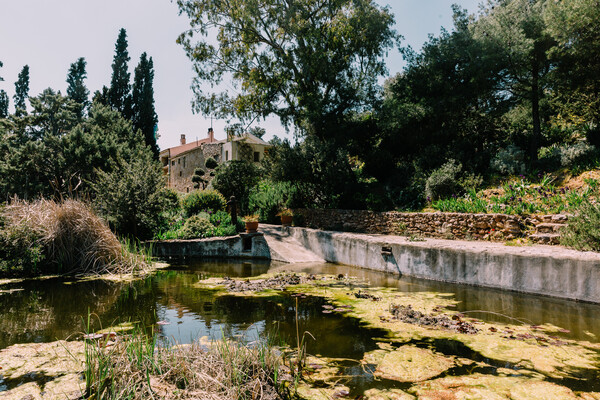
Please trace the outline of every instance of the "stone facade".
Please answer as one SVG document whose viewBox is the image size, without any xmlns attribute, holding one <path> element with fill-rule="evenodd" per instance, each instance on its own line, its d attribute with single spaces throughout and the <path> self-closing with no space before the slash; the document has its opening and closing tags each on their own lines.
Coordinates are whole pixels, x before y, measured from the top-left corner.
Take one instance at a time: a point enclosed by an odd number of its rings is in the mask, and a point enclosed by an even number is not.
<svg viewBox="0 0 600 400">
<path fill-rule="evenodd" d="M 196 168 L 201 167 L 206 170 L 204 166 L 206 158 L 203 149 L 204 145 L 200 146 L 170 160 L 171 164 L 169 178 L 169 187 L 181 192 L 191 192 L 193 189 L 193 184 L 191 178 Z"/>
<path fill-rule="evenodd" d="M 448 239 L 464 239 L 502 241 L 526 237 L 535 243 L 552 244 L 558 244 L 560 237 L 560 229 L 565 226 L 568 218 L 566 215 L 535 215 L 527 216 L 496 214 L 436 213 L 377 212 L 361 210 L 307 209 L 296 209 L 293 214 L 300 215 L 307 227 L 348 232 L 359 232 L 375 234 L 390 234 L 410 236 L 419 236 Z"/>
</svg>

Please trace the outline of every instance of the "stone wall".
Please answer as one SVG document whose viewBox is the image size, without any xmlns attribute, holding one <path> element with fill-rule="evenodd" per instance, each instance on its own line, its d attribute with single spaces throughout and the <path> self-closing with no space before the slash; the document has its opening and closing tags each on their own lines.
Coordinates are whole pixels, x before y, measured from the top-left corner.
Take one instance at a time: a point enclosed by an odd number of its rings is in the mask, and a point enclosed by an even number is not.
<svg viewBox="0 0 600 400">
<path fill-rule="evenodd" d="M 387 234 L 411 236 L 419 236 L 448 239 L 465 239 L 502 241 L 526 237 L 537 243 L 558 244 L 560 236 L 559 230 L 566 225 L 567 215 L 534 215 L 528 216 L 493 214 L 441 213 L 443 212 L 429 213 L 377 212 L 362 210 L 306 209 L 295 209 L 294 213 L 301 216 L 304 225 L 308 227 L 328 230 L 377 234 Z"/>
</svg>

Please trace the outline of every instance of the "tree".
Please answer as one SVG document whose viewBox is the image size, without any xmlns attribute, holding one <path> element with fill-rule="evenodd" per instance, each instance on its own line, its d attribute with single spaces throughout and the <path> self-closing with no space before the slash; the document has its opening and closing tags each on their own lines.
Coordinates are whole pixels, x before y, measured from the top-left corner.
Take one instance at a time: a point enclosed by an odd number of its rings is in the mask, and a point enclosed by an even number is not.
<svg viewBox="0 0 600 400">
<path fill-rule="evenodd" d="M 542 132 L 541 128 L 542 118 L 540 105 L 549 82 L 546 78 L 552 67 L 549 52 L 557 43 L 547 30 L 543 15 L 543 11 L 549 0 L 496 0 L 491 2 L 477 22 L 474 27 L 477 37 L 488 46 L 487 54 L 495 59 L 503 68 L 500 72 L 498 91 L 514 98 L 518 101 L 529 103 L 532 129 L 529 146 L 529 154 L 532 159 L 537 159 L 537 151 L 541 143 Z"/>
<path fill-rule="evenodd" d="M 126 118 L 130 118 L 131 111 L 130 78 L 130 74 L 128 71 L 128 63 L 130 59 L 127 48 L 128 46 L 126 30 L 122 28 L 119 33 L 115 48 L 115 54 L 113 59 L 112 68 L 111 84 L 109 90 L 109 104 L 116 110 L 120 112 Z"/>
<path fill-rule="evenodd" d="M 83 82 L 87 77 L 86 66 L 86 62 L 84 58 L 79 58 L 76 62 L 71 64 L 66 81 L 68 85 L 66 93 L 68 97 L 78 104 L 78 109 L 77 113 L 80 119 L 82 118 L 89 104 L 89 91 Z"/>
<path fill-rule="evenodd" d="M 29 96 L 29 66 L 25 65 L 22 69 L 18 76 L 18 80 L 15 82 L 15 94 L 13 97 L 15 105 L 15 115 L 18 116 L 26 115 L 27 113 L 26 100 Z"/>
<path fill-rule="evenodd" d="M 92 185 L 95 196 L 95 205 L 108 222 L 118 233 L 141 239 L 150 239 L 160 223 L 161 213 L 165 209 L 167 196 L 164 178 L 160 164 L 153 156 L 152 152 L 145 148 L 141 148 L 130 161 L 118 160 L 117 165 L 111 172 L 98 171 L 98 178 Z"/>
<path fill-rule="evenodd" d="M 551 50 L 551 54 L 557 65 L 552 78 L 559 113 L 571 124 L 573 119 L 585 121 L 588 130 L 593 131 L 594 137 L 593 144 L 600 145 L 600 60 L 600 31 L 598 27 L 600 20 L 600 0 L 564 0 L 559 2 L 549 2 L 545 10 L 545 20 L 549 31 L 556 40 L 557 45 Z"/>
<path fill-rule="evenodd" d="M 309 0 L 281 1 L 275 0 L 247 1 L 178 0 L 180 11 L 190 16 L 192 28 L 178 38 L 192 61 L 197 75 L 193 85 L 195 96 L 193 107 L 206 115 L 233 116 L 242 120 L 262 118 L 275 113 L 286 127 L 294 125 L 298 133 L 311 134 L 322 137 L 335 133 L 348 113 L 368 107 L 377 96 L 377 78 L 386 72 L 383 56 L 398 36 L 392 29 L 394 19 L 388 8 L 381 9 L 371 0 Z M 231 77 L 236 88 L 236 94 L 204 92 L 203 84 L 207 82 L 213 86 Z M 201 38 L 196 42 L 196 32 Z"/>
<path fill-rule="evenodd" d="M 235 160 L 219 165 L 216 171 L 215 176 L 212 182 L 213 187 L 221 193 L 228 199 L 232 196 L 235 196 L 242 212 L 246 211 L 248 207 L 248 201 L 250 190 L 257 185 L 260 179 L 258 168 L 251 162 L 239 160 Z"/>
<path fill-rule="evenodd" d="M 132 120 L 134 128 L 142 131 L 146 143 L 152 150 L 155 156 L 158 157 L 159 150 L 156 141 L 155 131 L 157 127 L 158 119 L 155 111 L 154 102 L 153 80 L 154 76 L 152 56 L 148 59 L 145 52 L 140 56 L 140 61 L 135 70 L 133 87 L 132 92 Z"/>
<path fill-rule="evenodd" d="M 205 174 L 205 171 L 201 168 L 196 168 L 193 175 L 191 179 L 194 184 L 194 188 L 198 189 L 200 188 L 200 184 L 202 184 L 202 189 L 204 189 L 206 180 L 203 178 Z"/>
<path fill-rule="evenodd" d="M 8 116 L 9 102 L 9 97 L 7 93 L 3 90 L 0 90 L 0 119 L 3 118 L 7 118 Z"/>
</svg>

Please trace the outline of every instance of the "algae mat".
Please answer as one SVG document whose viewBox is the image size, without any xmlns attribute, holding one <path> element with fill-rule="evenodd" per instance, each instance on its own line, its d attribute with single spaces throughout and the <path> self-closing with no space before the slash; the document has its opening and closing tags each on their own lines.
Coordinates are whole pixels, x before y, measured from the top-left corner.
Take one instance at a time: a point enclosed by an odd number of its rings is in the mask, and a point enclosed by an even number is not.
<svg viewBox="0 0 600 400">
<path fill-rule="evenodd" d="M 364 327 L 387 331 L 386 337 L 380 339 L 381 349 L 365 354 L 360 362 L 373 381 L 373 388 L 357 393 L 352 387 L 352 380 L 344 370 L 338 370 L 338 379 L 332 377 L 314 383 L 318 390 L 302 389 L 301 394 L 308 399 L 329 396 L 344 397 L 335 391 L 339 385 L 349 384 L 349 398 L 382 399 L 506 399 L 517 400 L 540 399 L 600 399 L 600 344 L 591 342 L 570 340 L 556 335 L 562 328 L 551 325 L 503 324 L 470 318 L 455 311 L 456 302 L 451 293 L 417 292 L 406 293 L 390 288 L 371 288 L 367 284 L 345 277 L 305 277 L 298 279 L 278 278 L 278 287 L 262 287 L 258 290 L 227 292 L 223 285 L 236 286 L 218 279 L 207 279 L 197 286 L 218 291 L 218 295 L 255 296 L 273 296 L 281 290 L 301 297 L 312 296 L 327 298 L 331 306 L 324 307 L 323 313 L 343 313 L 349 317 L 357 318 Z M 274 278 L 270 275 L 253 278 L 262 281 Z M 295 283 L 281 287 L 282 280 Z"/>
</svg>

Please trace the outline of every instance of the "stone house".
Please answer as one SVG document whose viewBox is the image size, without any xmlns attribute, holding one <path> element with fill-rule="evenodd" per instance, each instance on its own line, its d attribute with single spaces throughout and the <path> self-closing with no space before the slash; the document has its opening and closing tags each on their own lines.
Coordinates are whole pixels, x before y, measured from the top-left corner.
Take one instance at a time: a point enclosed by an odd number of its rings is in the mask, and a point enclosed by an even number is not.
<svg viewBox="0 0 600 400">
<path fill-rule="evenodd" d="M 215 140 L 213 128 L 209 128 L 207 138 L 187 143 L 185 134 L 181 135 L 179 146 L 160 151 L 159 158 L 163 166 L 163 172 L 167 177 L 167 186 L 181 192 L 189 193 L 195 188 L 192 179 L 195 169 L 199 167 L 207 171 L 205 177 L 209 182 L 212 178 L 205 166 L 206 159 L 212 157 L 220 164 L 227 161 L 243 159 L 251 160 L 258 163 L 263 160 L 269 144 L 261 139 L 251 134 L 245 134 L 241 136 L 228 136 L 227 140 Z"/>
</svg>

